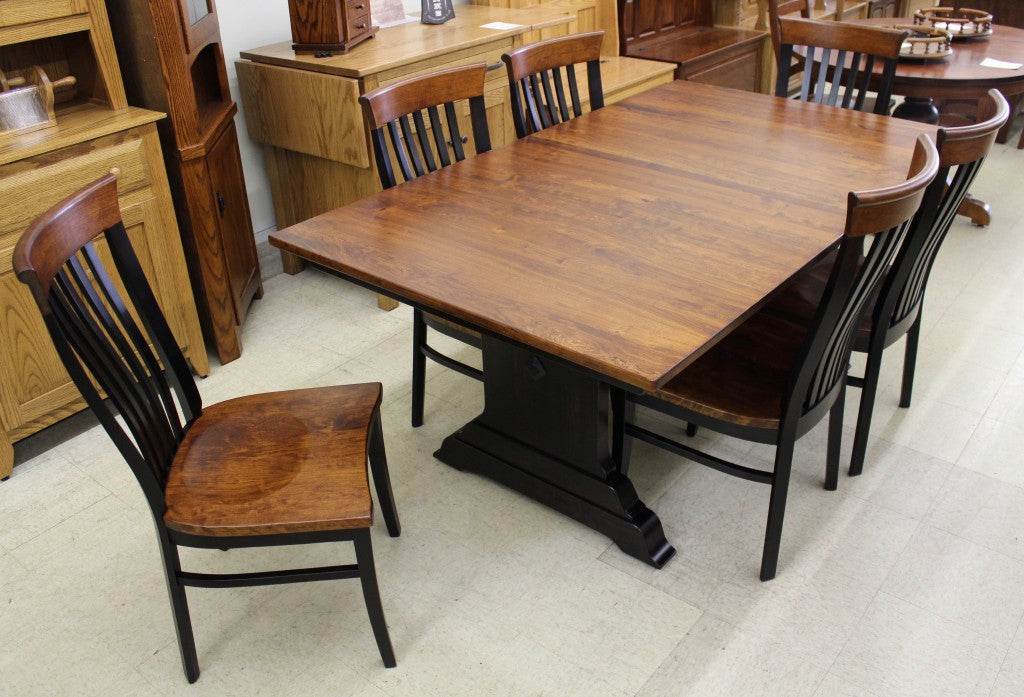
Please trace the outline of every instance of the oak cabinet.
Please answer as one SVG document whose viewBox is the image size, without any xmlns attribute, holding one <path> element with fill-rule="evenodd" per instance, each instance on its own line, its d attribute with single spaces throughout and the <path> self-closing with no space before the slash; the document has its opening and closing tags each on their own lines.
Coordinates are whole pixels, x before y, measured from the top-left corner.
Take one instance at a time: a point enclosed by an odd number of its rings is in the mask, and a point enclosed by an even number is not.
<svg viewBox="0 0 1024 697">
<path fill-rule="evenodd" d="M 13 248 L 30 221 L 67 195 L 113 170 L 117 174 L 121 214 L 169 325 L 196 373 L 206 375 L 209 367 L 188 278 L 155 123 L 164 115 L 127 105 L 103 0 L 6 0 L 0 4 L 0 67 L 8 77 L 22 75 L 38 64 L 52 81 L 73 74 L 77 82 L 73 89 L 63 90 L 55 98 L 56 125 L 26 133 L 0 134 L 0 315 L 3 319 L 0 341 L 0 478 L 11 474 L 14 442 L 86 407 L 63 368 L 28 290 L 12 273 Z"/>
</svg>

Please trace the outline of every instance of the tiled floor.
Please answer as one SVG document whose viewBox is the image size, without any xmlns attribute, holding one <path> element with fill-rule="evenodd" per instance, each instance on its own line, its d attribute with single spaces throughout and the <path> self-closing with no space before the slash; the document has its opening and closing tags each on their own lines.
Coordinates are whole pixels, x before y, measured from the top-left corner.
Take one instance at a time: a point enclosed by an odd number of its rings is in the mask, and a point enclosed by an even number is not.
<svg viewBox="0 0 1024 697">
<path fill-rule="evenodd" d="M 940 256 L 930 285 L 914 403 L 909 411 L 895 408 L 901 346 L 888 351 L 867 469 L 860 478 L 843 477 L 836 493 L 823 491 L 822 428 L 799 443 L 778 579 L 765 584 L 756 580 L 768 490 L 637 445 L 632 472 L 641 497 L 659 514 L 679 554 L 660 572 L 632 559 L 590 530 L 486 479 L 453 471 L 430 456 L 443 437 L 480 410 L 481 386 L 435 366 L 429 374 L 427 424 L 416 431 L 408 427 L 410 312 L 380 313 L 367 292 L 316 271 L 270 278 L 245 327 L 245 354 L 200 382 L 208 403 L 242 392 L 370 379 L 385 383 L 384 424 L 404 535 L 391 540 L 377 524 L 374 539 L 383 598 L 399 663 L 393 671 L 381 667 L 356 582 L 233 590 L 189 590 L 203 676 L 191 687 L 182 675 L 149 511 L 116 450 L 84 414 L 19 444 L 15 473 L 0 489 L 0 694 L 23 695 L 554 695 L 986 696 L 1024 695 L 1024 261 L 1024 152 L 998 145 L 974 191 L 994 207 L 995 223 L 986 230 L 958 221 Z M 184 560 L 193 567 L 332 562 L 352 555 L 344 546 L 256 552 L 185 551 Z M 702 440 L 764 462 L 771 452 L 701 433 Z"/>
</svg>

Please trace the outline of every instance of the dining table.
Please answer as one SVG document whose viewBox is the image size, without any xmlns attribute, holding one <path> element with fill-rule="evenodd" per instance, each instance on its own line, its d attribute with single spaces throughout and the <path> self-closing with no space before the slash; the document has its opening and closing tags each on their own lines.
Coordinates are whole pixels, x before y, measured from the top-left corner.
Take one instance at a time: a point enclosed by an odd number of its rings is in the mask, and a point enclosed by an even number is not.
<svg viewBox="0 0 1024 697">
<path fill-rule="evenodd" d="M 997 89 L 1014 105 L 1024 94 L 1024 29 L 992 23 L 990 34 L 953 37 L 950 55 L 937 58 L 900 58 L 893 81 L 893 94 L 905 98 L 894 110 L 892 116 L 935 124 L 940 122 L 940 110 L 935 103 L 960 104 L 969 112 L 990 89 Z M 975 225 L 985 226 L 991 222 L 991 213 L 987 204 L 968 195 L 960 210 L 961 214 L 967 215 Z M 915 22 L 911 17 L 894 18 L 890 17 L 848 20 L 853 23 L 875 26 L 911 26 Z M 987 58 L 1017 67 L 998 67 L 984 64 Z M 1009 122 L 1000 133 L 999 142 L 1005 142 Z"/>
<path fill-rule="evenodd" d="M 935 126 L 686 81 L 672 82 L 273 233 L 271 244 L 393 298 L 481 331 L 485 405 L 481 413 L 442 441 L 434 457 L 455 468 L 488 476 L 605 534 L 624 552 L 659 568 L 675 553 L 658 518 L 611 455 L 611 401 L 616 389 L 637 393 L 658 389 L 766 303 L 791 277 L 829 252 L 843 234 L 848 192 L 895 184 L 906 178 L 917 135 L 935 132 Z"/>
</svg>

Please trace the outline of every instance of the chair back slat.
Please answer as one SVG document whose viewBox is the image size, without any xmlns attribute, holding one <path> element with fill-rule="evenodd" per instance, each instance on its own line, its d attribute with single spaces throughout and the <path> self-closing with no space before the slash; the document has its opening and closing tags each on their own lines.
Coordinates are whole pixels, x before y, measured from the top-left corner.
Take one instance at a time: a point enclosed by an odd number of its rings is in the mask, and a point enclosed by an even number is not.
<svg viewBox="0 0 1024 697">
<path fill-rule="evenodd" d="M 892 29 L 784 17 L 778 19 L 779 38 L 778 71 L 775 94 L 784 97 L 789 95 L 791 78 L 797 71 L 803 70 L 799 100 L 861 110 L 873 103 L 875 113 L 887 113 L 900 48 L 909 32 Z M 882 61 L 881 75 L 875 86 L 871 84 L 878 61 Z M 795 60 L 794 46 L 804 47 L 804 61 Z M 868 93 L 874 88 L 877 95 L 872 103 L 868 98 Z"/>
<path fill-rule="evenodd" d="M 120 218 L 115 178 L 109 175 L 58 204 L 32 224 L 19 241 L 14 254 L 14 267 L 20 280 L 30 287 L 61 360 L 73 381 L 127 461 L 157 514 L 162 514 L 162 493 L 176 450 L 189 426 L 202 413 L 201 401 L 187 363 L 160 310 Z M 113 270 L 105 263 L 95 242 L 102 234 L 113 263 Z"/>
<path fill-rule="evenodd" d="M 481 63 L 436 72 L 372 90 L 359 98 L 367 125 L 370 129 L 375 160 L 382 187 L 386 189 L 465 159 L 466 155 L 456 103 L 468 101 L 475 150 L 479 154 L 491 149 L 483 94 L 486 65 Z"/>
<path fill-rule="evenodd" d="M 578 81 L 575 74 L 576 64 L 587 64 L 587 88 L 591 111 L 603 107 L 604 102 L 600 71 L 600 51 L 603 30 L 548 40 L 525 46 L 502 56 L 507 69 L 514 124 L 518 138 L 567 121 L 582 114 L 582 103 Z"/>
<path fill-rule="evenodd" d="M 968 126 L 940 129 L 937 138 L 940 160 L 939 173 L 926 194 L 926 202 L 916 222 L 911 240 L 894 263 L 875 309 L 880 315 L 873 319 L 877 332 L 897 326 L 916 314 L 923 300 L 929 275 L 936 257 L 963 201 L 989 153 L 998 131 L 1009 118 L 1010 108 L 1006 100 L 998 91 L 992 90 L 979 103 L 980 122 Z"/>
<path fill-rule="evenodd" d="M 919 136 L 908 178 L 900 184 L 872 191 L 850 192 L 846 228 L 829 278 L 800 357 L 790 378 L 790 388 L 783 406 L 783 420 L 795 425 L 804 416 L 832 403 L 844 383 L 855 332 L 861 315 L 906 239 L 927 187 L 933 180 L 938 169 L 938 155 L 934 145 L 924 136 Z"/>
</svg>

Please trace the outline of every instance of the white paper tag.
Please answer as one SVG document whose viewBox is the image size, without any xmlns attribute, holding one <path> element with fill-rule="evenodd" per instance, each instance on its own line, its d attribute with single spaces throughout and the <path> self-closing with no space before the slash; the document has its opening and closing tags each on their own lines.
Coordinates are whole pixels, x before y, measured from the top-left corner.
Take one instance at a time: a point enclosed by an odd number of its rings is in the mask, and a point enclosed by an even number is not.
<svg viewBox="0 0 1024 697">
<path fill-rule="evenodd" d="M 986 57 L 980 64 L 981 66 L 995 68 L 1011 70 L 1017 70 L 1024 67 L 1024 64 L 1008 62 L 998 60 Z"/>
<path fill-rule="evenodd" d="M 480 26 L 482 28 L 500 30 L 509 30 L 521 27 L 523 25 L 517 24 L 497 21 L 486 24 Z"/>
</svg>

